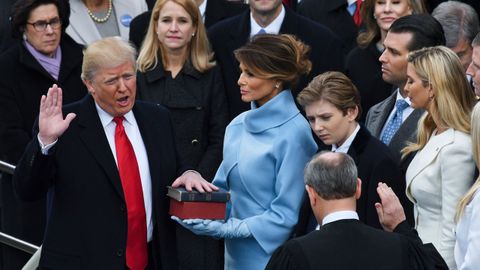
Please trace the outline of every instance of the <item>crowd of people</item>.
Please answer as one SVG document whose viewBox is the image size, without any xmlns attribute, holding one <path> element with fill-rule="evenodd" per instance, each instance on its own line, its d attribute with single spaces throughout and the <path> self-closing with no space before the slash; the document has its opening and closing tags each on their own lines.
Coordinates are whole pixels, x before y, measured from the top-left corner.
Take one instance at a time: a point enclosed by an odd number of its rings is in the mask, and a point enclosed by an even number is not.
<svg viewBox="0 0 480 270">
<path fill-rule="evenodd" d="M 0 231 L 40 246 L 38 269 L 200 269 L 476 269 L 480 264 L 480 203 L 478 170 L 480 155 L 480 53 L 479 5 L 474 1 L 383 0 L 254 0 L 244 1 L 216 0 L 69 0 L 17 0 L 4 2 L 10 18 L 0 24 L 0 160 L 16 165 L 14 175 L 0 174 Z M 166 186 L 180 187 L 201 192 L 228 191 L 231 197 L 224 220 L 182 219 L 170 215 Z M 5 246 L 0 254 L 0 270 L 20 269 L 31 256 Z M 339 259 L 340 253 L 348 253 L 351 259 Z"/>
</svg>

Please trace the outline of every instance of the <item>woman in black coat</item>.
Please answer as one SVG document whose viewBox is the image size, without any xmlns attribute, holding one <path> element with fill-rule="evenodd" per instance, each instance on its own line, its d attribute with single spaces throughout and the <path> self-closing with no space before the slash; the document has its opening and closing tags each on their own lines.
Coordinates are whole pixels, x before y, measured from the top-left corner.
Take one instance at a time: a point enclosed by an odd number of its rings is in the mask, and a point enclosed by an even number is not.
<svg viewBox="0 0 480 270">
<path fill-rule="evenodd" d="M 166 107 L 170 110 L 176 135 L 176 145 L 180 158 L 189 166 L 195 168 L 206 180 L 212 180 L 217 169 L 222 159 L 223 140 L 228 114 L 222 77 L 219 70 L 211 60 L 212 55 L 209 46 L 201 16 L 194 1 L 186 0 L 169 1 L 165 0 L 158 0 L 153 9 L 149 27 L 138 57 L 137 92 L 137 99 L 158 103 Z M 223 245 L 220 241 L 195 235 L 181 226 L 177 226 L 177 245 L 181 269 L 223 269 Z"/>
<path fill-rule="evenodd" d="M 88 92 L 80 79 L 82 58 L 82 48 L 63 32 L 68 25 L 69 11 L 68 1 L 50 0 L 19 0 L 14 4 L 11 24 L 13 37 L 17 39 L 12 47 L 3 53 L 0 58 L 0 159 L 16 165 L 28 142 L 32 139 L 32 128 L 39 110 L 39 100 L 53 84 L 59 85 L 63 90 L 63 102 L 68 103 L 79 100 Z M 16 199 L 13 190 L 10 176 L 4 174 L 0 182 L 2 207 L 1 230 L 37 245 L 41 243 L 45 226 L 46 212 L 46 204 L 45 199 L 32 203 L 23 203 Z M 29 257 L 23 252 L 13 252 L 8 252 L 2 263 L 5 269 L 20 269 Z"/>
<path fill-rule="evenodd" d="M 405 182 L 404 177 L 389 148 L 370 134 L 366 128 L 357 122 L 361 113 L 360 98 L 358 90 L 344 74 L 337 72 L 327 72 L 318 76 L 297 96 L 297 100 L 304 109 L 313 131 L 321 141 L 319 151 L 323 150 L 347 153 L 353 158 L 358 170 L 358 176 L 361 181 L 362 194 L 357 201 L 357 213 L 361 222 L 382 230 L 375 207 L 375 203 L 380 201 L 376 190 L 379 182 L 387 183 L 398 194 L 406 212 L 410 212 L 411 207 L 407 202 L 405 191 Z M 301 209 L 299 223 L 295 231 L 297 237 L 313 229 L 310 222 L 315 219 L 311 214 L 308 200 Z M 407 213 L 407 218 L 413 216 Z"/>
</svg>

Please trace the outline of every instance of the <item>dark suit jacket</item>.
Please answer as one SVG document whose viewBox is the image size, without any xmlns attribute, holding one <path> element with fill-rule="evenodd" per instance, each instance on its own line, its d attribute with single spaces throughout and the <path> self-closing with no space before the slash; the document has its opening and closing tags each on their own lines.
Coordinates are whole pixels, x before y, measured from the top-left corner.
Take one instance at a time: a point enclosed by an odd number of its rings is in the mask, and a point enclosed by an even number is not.
<svg viewBox="0 0 480 270">
<path fill-rule="evenodd" d="M 396 160 L 400 165 L 403 171 L 405 172 L 412 158 L 402 160 L 400 151 L 406 146 L 407 142 L 416 142 L 417 126 L 419 120 L 425 111 L 420 109 L 415 109 L 402 124 L 393 137 L 388 146 L 392 151 Z M 396 101 L 397 90 L 393 92 L 390 96 L 381 102 L 375 105 L 368 111 L 365 123 L 365 125 L 375 138 L 380 138 L 381 132 L 389 116 L 395 105 Z"/>
<path fill-rule="evenodd" d="M 206 5 L 204 26 L 207 28 L 222 20 L 236 15 L 247 9 L 249 6 L 238 1 L 218 0 L 208 0 Z M 132 20 L 130 25 L 129 40 L 139 49 L 146 34 L 148 28 L 151 15 L 151 7 L 150 10 L 143 13 L 137 16 Z"/>
<path fill-rule="evenodd" d="M 60 138 L 49 155 L 43 155 L 36 136 L 29 144 L 14 174 L 14 185 L 17 193 L 23 200 L 32 200 L 46 193 L 48 188 L 53 188 L 54 194 L 52 201 L 50 217 L 47 227 L 40 260 L 40 269 L 125 269 L 125 253 L 127 233 L 127 214 L 123 191 L 116 164 L 91 96 L 87 96 L 83 100 L 64 107 L 64 115 L 74 111 L 77 115 L 66 131 Z M 173 224 L 168 214 L 169 202 L 165 194 L 166 190 L 165 186 L 170 184 L 179 173 L 171 121 L 167 110 L 157 105 L 136 102 L 133 111 L 147 151 L 152 183 L 152 215 L 154 227 L 153 242 L 155 269 L 176 269 L 175 236 Z"/>
<path fill-rule="evenodd" d="M 309 18 L 330 28 L 333 32 L 337 34 L 344 44 L 345 48 L 345 53 L 347 53 L 356 46 L 356 40 L 359 29 L 354 22 L 352 17 L 347 9 L 347 0 L 303 0 L 298 4 L 297 11 L 299 14 Z"/>
<path fill-rule="evenodd" d="M 346 74 L 352 81 L 360 92 L 362 113 L 360 120 L 360 122 L 364 122 L 368 111 L 371 107 L 389 97 L 394 90 L 392 85 L 384 81 L 382 77 L 381 64 L 379 60 L 381 53 L 376 47 L 376 43 L 372 43 L 366 48 L 355 47 L 348 55 L 346 59 Z"/>
<path fill-rule="evenodd" d="M 405 194 L 405 183 L 404 176 L 394 159 L 390 149 L 377 139 L 372 136 L 364 126 L 361 126 L 348 151 L 348 153 L 355 162 L 358 170 L 358 176 L 362 182 L 362 192 L 361 196 L 357 201 L 357 212 L 361 221 L 366 224 L 375 228 L 382 229 L 378 219 L 375 207 L 375 203 L 380 201 L 377 191 L 378 182 L 384 182 L 392 188 L 399 198 L 407 214 L 409 223 L 413 224 L 413 209 L 411 204 Z M 313 230 L 312 221 L 316 222 L 309 201 L 308 196 L 306 196 L 299 214 L 299 220 L 294 232 L 294 237 L 302 236 Z M 319 150 L 330 150 L 332 146 L 321 145 Z"/>
<path fill-rule="evenodd" d="M 365 269 L 386 270 L 442 269 L 448 269 L 441 257 L 431 244 L 424 246 L 416 233 L 409 232 L 405 233 L 391 233 L 371 228 L 354 219 L 345 219 L 332 222 L 322 226 L 319 230 L 302 237 L 291 240 L 276 250 L 267 265 L 266 270 L 311 270 L 316 269 L 339 270 Z"/>
<path fill-rule="evenodd" d="M 240 89 L 237 83 L 240 74 L 239 63 L 234 56 L 233 51 L 242 46 L 248 41 L 250 33 L 250 11 L 245 11 L 244 13 L 218 23 L 209 29 L 209 37 L 218 62 L 221 66 L 226 90 L 227 102 L 229 106 L 230 114 L 230 118 L 232 119 L 242 112 L 250 109 L 250 104 L 241 101 Z M 312 69 L 309 75 L 301 77 L 297 86 L 291 90 L 294 97 L 316 76 L 326 71 L 343 71 L 344 63 L 344 57 L 341 42 L 329 29 L 302 16 L 298 15 L 287 7 L 286 12 L 285 17 L 280 29 L 280 33 L 285 34 L 294 34 L 301 40 L 310 46 L 310 59 L 312 62 Z"/>
</svg>

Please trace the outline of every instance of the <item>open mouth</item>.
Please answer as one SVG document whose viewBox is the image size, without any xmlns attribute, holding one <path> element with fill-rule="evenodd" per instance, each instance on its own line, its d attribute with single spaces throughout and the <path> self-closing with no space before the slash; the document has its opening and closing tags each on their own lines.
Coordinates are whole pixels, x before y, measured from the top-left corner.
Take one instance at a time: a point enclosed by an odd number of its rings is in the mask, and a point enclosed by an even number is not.
<svg viewBox="0 0 480 270">
<path fill-rule="evenodd" d="M 129 104 L 129 98 L 130 97 L 127 96 L 117 99 L 117 103 L 121 106 L 125 106 Z"/>
</svg>

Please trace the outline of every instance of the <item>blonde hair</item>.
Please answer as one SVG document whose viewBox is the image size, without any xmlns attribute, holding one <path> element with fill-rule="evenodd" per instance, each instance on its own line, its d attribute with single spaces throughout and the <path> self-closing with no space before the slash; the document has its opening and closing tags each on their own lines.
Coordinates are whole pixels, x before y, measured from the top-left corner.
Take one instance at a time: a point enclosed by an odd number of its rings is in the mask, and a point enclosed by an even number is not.
<svg viewBox="0 0 480 270">
<path fill-rule="evenodd" d="M 455 53 L 446 47 L 442 46 L 424 48 L 409 53 L 408 60 L 424 85 L 430 85 L 434 93 L 434 97 L 430 102 L 429 111 L 418 121 L 418 127 L 417 142 L 408 144 L 402 151 L 403 157 L 414 151 L 421 150 L 426 144 L 437 127 L 451 128 L 466 133 L 470 133 L 470 114 L 475 102 L 475 98 L 473 93 L 470 88 L 462 66 L 458 57 Z M 434 123 L 434 119 L 439 122 Z"/>
<path fill-rule="evenodd" d="M 234 51 L 235 58 L 244 65 L 255 77 L 263 79 L 270 79 L 280 81 L 284 89 L 294 88 L 300 74 L 309 74 L 312 64 L 308 57 L 309 50 L 309 46 L 305 44 L 292 35 L 286 34 L 277 35 L 267 34 L 262 34 L 254 37 L 249 43 Z"/>
<path fill-rule="evenodd" d="M 343 115 L 346 115 L 349 109 L 356 108 L 358 109 L 357 121 L 360 117 L 361 113 L 360 95 L 356 87 L 347 76 L 340 72 L 332 71 L 323 73 L 315 77 L 297 96 L 297 101 L 303 108 L 317 101 L 322 100 L 326 101 L 330 103 L 343 113 Z"/>
<path fill-rule="evenodd" d="M 381 32 L 380 28 L 377 23 L 375 17 L 374 19 L 375 5 L 377 0 L 365 0 L 361 8 L 361 17 L 366 30 L 360 32 L 357 38 L 357 43 L 361 48 L 365 48 L 373 42 L 379 41 L 381 37 Z M 412 14 L 422 14 L 427 12 L 425 8 L 424 4 L 422 0 L 407 0 L 408 4 L 412 11 Z"/>
<path fill-rule="evenodd" d="M 474 108 L 472 113 L 471 120 L 471 127 L 472 133 L 471 135 L 472 139 L 473 151 L 473 155 L 475 162 L 478 168 L 480 165 L 480 104 L 477 103 Z M 480 187 L 480 175 L 472 186 L 458 203 L 455 218 L 455 222 L 458 222 L 462 216 L 467 205 L 473 198 L 476 192 Z"/>
<path fill-rule="evenodd" d="M 187 58 L 198 72 L 205 72 L 215 65 L 209 43 L 204 25 L 196 3 L 192 0 L 157 0 L 153 8 L 146 36 L 142 44 L 137 62 L 138 68 L 141 72 L 145 72 L 154 68 L 158 65 L 159 57 L 160 56 L 164 67 L 168 67 L 168 58 L 164 47 L 159 41 L 156 33 L 157 31 L 159 15 L 162 9 L 167 2 L 172 2 L 182 6 L 192 19 L 192 23 L 196 30 L 188 46 L 188 54 Z"/>
<path fill-rule="evenodd" d="M 128 62 L 132 64 L 135 72 L 136 69 L 135 64 L 136 50 L 132 45 L 118 37 L 106 37 L 108 38 L 101 39 L 92 43 L 84 50 L 83 55 L 82 71 L 81 76 L 82 80 L 93 81 L 95 74 L 99 69 L 106 68 L 113 68 Z"/>
</svg>

